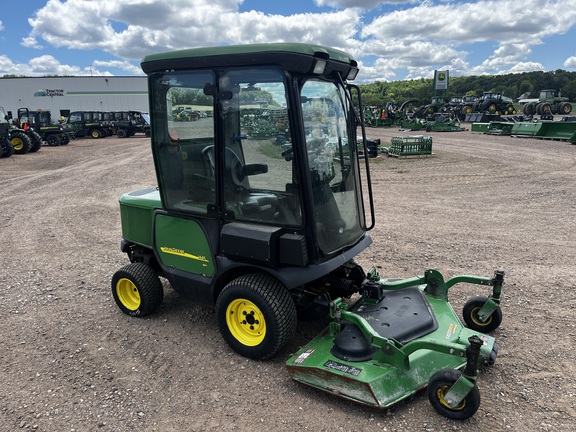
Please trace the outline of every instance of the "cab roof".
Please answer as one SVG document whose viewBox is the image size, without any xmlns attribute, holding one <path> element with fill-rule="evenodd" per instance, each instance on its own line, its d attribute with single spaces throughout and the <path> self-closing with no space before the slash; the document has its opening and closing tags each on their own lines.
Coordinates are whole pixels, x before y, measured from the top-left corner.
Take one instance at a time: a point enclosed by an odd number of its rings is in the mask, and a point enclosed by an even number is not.
<svg viewBox="0 0 576 432">
<path fill-rule="evenodd" d="M 318 59 L 326 60 L 326 67 L 319 75 L 329 75 L 334 71 L 339 71 L 344 78 L 354 79 L 358 70 L 358 65 L 356 60 L 346 52 L 325 46 L 301 43 L 271 43 L 269 44 L 253 44 L 210 47 L 188 49 L 147 55 L 142 59 L 141 66 L 143 71 L 148 74 L 161 71 L 172 70 L 209 69 L 215 68 L 230 67 L 276 65 L 290 72 L 307 74 L 313 72 Z"/>
</svg>

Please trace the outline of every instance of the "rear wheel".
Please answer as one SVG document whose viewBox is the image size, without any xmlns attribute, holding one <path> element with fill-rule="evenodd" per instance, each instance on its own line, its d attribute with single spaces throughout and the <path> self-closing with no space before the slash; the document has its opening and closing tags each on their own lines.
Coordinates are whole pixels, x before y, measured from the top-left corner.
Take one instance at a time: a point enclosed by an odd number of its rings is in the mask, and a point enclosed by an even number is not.
<svg viewBox="0 0 576 432">
<path fill-rule="evenodd" d="M 95 139 L 97 139 L 103 137 L 103 134 L 101 130 L 97 129 L 92 129 L 90 132 L 90 136 Z"/>
<path fill-rule="evenodd" d="M 25 154 L 29 152 L 31 147 L 32 147 L 32 143 L 30 137 L 24 133 L 16 131 L 17 132 L 13 132 L 10 140 L 16 154 Z"/>
<path fill-rule="evenodd" d="M 49 146 L 58 146 L 62 143 L 61 142 L 60 136 L 53 134 L 46 136 L 46 141 Z"/>
<path fill-rule="evenodd" d="M 473 416 L 477 411 L 480 405 L 480 393 L 476 384 L 459 405 L 455 407 L 451 407 L 445 399 L 446 395 L 454 383 L 459 379 L 462 374 L 461 372 L 453 369 L 445 369 L 437 372 L 432 376 L 428 384 L 427 392 L 430 403 L 438 413 L 453 420 L 464 420 Z"/>
<path fill-rule="evenodd" d="M 113 275 L 111 283 L 113 298 L 120 309 L 126 314 L 133 316 L 140 317 L 148 315 L 154 312 L 161 305 L 163 298 L 163 288 L 159 278 L 154 270 L 149 266 L 143 263 L 131 263 L 121 268 Z"/>
<path fill-rule="evenodd" d="M 572 106 L 571 104 L 567 102 L 564 102 L 559 104 L 559 112 L 562 114 L 570 114 L 572 111 Z"/>
<path fill-rule="evenodd" d="M 30 152 L 35 152 L 39 150 L 42 146 L 43 144 L 43 140 L 41 136 L 41 135 L 34 131 L 30 131 L 30 135 L 32 142 L 32 147 L 30 148 Z"/>
<path fill-rule="evenodd" d="M 288 342 L 295 332 L 297 322 L 295 305 L 288 291 L 279 281 L 265 274 L 249 274 L 238 278 L 229 283 L 219 295 L 216 304 L 216 310 L 221 334 L 231 348 L 240 355 L 253 359 L 264 360 L 273 356 Z"/>
<path fill-rule="evenodd" d="M 116 133 L 117 137 L 120 138 L 125 138 L 127 137 L 127 133 L 126 130 L 122 129 L 118 129 Z"/>
</svg>

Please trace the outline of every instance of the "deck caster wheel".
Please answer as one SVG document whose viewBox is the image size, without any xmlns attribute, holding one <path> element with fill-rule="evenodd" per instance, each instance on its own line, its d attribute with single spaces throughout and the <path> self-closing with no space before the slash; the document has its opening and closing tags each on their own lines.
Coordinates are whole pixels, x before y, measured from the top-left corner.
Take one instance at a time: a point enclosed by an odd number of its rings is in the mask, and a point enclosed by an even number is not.
<svg viewBox="0 0 576 432">
<path fill-rule="evenodd" d="M 142 317 L 152 313 L 161 305 L 163 298 L 163 286 L 155 271 L 149 266 L 143 263 L 131 263 L 118 270 L 113 276 L 111 281 L 111 285 L 113 297 L 117 305 L 125 314 L 137 317 Z"/>
<path fill-rule="evenodd" d="M 480 405 L 480 393 L 478 387 L 475 385 L 464 399 L 460 403 L 457 407 L 453 407 L 446 401 L 445 397 L 452 386 L 461 376 L 463 372 L 453 369 L 445 369 L 437 372 L 432 376 L 428 384 L 427 392 L 430 403 L 439 414 L 444 416 L 453 420 L 464 420 L 473 416 L 477 411 Z"/>
<path fill-rule="evenodd" d="M 478 313 L 489 298 L 484 296 L 478 296 L 480 297 L 475 297 L 467 301 L 463 308 L 463 319 L 469 329 L 483 333 L 490 333 L 499 327 L 502 321 L 502 312 L 499 306 L 485 322 L 482 322 L 478 316 Z"/>
</svg>

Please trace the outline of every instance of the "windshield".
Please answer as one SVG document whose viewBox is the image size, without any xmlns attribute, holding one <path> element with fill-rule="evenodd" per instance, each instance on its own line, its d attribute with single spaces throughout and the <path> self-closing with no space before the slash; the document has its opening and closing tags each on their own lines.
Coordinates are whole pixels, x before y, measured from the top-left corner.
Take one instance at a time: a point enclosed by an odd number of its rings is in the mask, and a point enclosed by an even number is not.
<svg viewBox="0 0 576 432">
<path fill-rule="evenodd" d="M 349 106 L 345 98 L 344 89 L 334 83 L 315 80 L 308 80 L 301 89 L 302 112 L 305 132 L 314 209 L 314 221 L 319 247 L 324 253 L 331 253 L 342 247 L 355 243 L 363 234 L 362 228 L 365 224 L 360 195 L 357 191 L 360 187 L 355 143 L 347 138 L 355 123 L 350 118 Z"/>
</svg>

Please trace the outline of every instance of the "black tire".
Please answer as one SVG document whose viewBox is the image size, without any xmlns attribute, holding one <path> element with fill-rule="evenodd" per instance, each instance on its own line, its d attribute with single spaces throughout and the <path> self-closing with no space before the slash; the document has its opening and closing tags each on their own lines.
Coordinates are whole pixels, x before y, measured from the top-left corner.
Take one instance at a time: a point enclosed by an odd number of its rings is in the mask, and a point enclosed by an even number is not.
<svg viewBox="0 0 576 432">
<path fill-rule="evenodd" d="M 567 102 L 564 102 L 559 105 L 559 113 L 564 114 L 566 115 L 571 113 L 572 111 L 572 106 L 571 104 Z"/>
<path fill-rule="evenodd" d="M 46 137 L 46 141 L 49 146 L 58 146 L 61 144 L 61 140 L 60 136 L 55 134 L 51 134 Z"/>
<path fill-rule="evenodd" d="M 89 133 L 92 138 L 97 139 L 104 137 L 103 136 L 102 130 L 95 128 L 91 130 L 90 131 Z"/>
<path fill-rule="evenodd" d="M 116 133 L 116 136 L 119 138 L 126 138 L 128 135 L 126 131 L 127 130 L 122 129 L 118 129 Z"/>
<path fill-rule="evenodd" d="M 14 149 L 10 141 L 6 138 L 4 151 L 0 154 L 0 157 L 5 158 L 11 157 L 14 153 Z M 0 139 L 3 139 L 1 136 Z"/>
<path fill-rule="evenodd" d="M 224 288 L 218 297 L 216 304 L 216 311 L 220 331 L 224 339 L 233 350 L 242 356 L 258 360 L 265 360 L 274 356 L 292 337 L 295 332 L 297 323 L 297 317 L 295 305 L 288 291 L 280 282 L 268 275 L 262 274 L 248 274 L 235 279 Z"/>
<path fill-rule="evenodd" d="M 32 142 L 29 136 L 25 132 L 13 131 L 10 140 L 14 149 L 15 154 L 25 154 L 29 152 L 32 146 Z"/>
<path fill-rule="evenodd" d="M 70 137 L 66 134 L 65 133 L 60 135 L 61 143 L 61 145 L 66 145 L 70 143 Z"/>
<path fill-rule="evenodd" d="M 30 148 L 30 152 L 37 152 L 41 148 L 43 144 L 43 140 L 41 136 L 41 135 L 34 131 L 30 131 L 30 135 L 32 142 L 32 147 Z"/>
<path fill-rule="evenodd" d="M 128 315 L 136 317 L 142 317 L 151 314 L 159 307 L 163 300 L 163 287 L 161 282 L 155 271 L 149 266 L 143 263 L 132 263 L 123 267 L 114 273 L 111 282 L 111 287 L 114 300 L 122 312 Z"/>
<path fill-rule="evenodd" d="M 531 103 L 528 103 L 523 106 L 523 114 L 528 115 L 534 115 L 536 112 L 535 105 Z"/>
<path fill-rule="evenodd" d="M 502 312 L 500 306 L 495 310 L 486 322 L 482 322 L 477 315 L 479 311 L 488 299 L 488 297 L 482 296 L 478 296 L 467 301 L 463 308 L 463 319 L 469 329 L 483 333 L 490 333 L 499 327 L 502 321 Z"/>
<path fill-rule="evenodd" d="M 550 104 L 548 103 L 543 103 L 541 106 L 541 113 L 539 113 L 543 115 L 547 114 L 551 114 L 552 112 L 552 108 Z"/>
<path fill-rule="evenodd" d="M 451 387 L 460 377 L 462 372 L 452 369 L 444 369 L 435 373 L 429 381 L 427 391 L 428 397 L 431 404 L 438 413 L 453 420 L 464 420 L 473 416 L 477 411 L 480 405 L 480 393 L 476 384 L 458 407 L 453 408 L 449 406 L 444 397 Z"/>
</svg>

